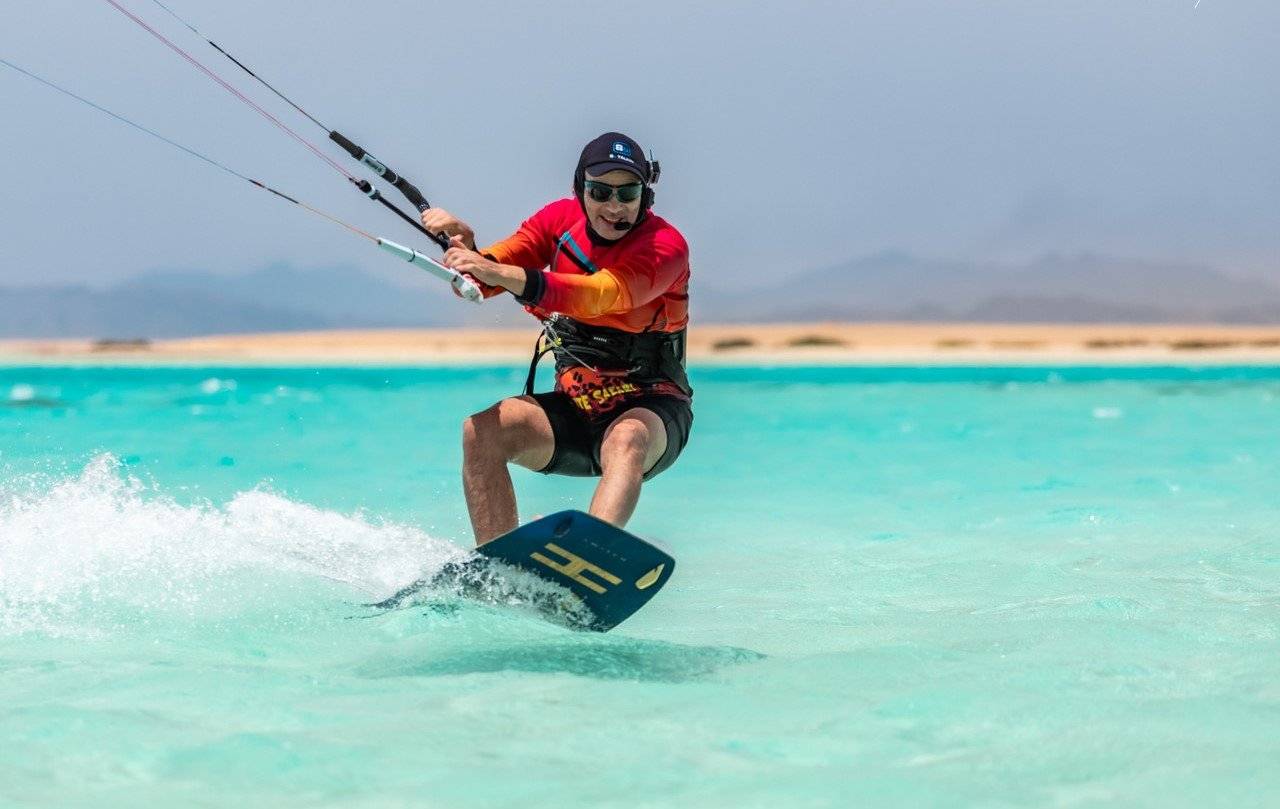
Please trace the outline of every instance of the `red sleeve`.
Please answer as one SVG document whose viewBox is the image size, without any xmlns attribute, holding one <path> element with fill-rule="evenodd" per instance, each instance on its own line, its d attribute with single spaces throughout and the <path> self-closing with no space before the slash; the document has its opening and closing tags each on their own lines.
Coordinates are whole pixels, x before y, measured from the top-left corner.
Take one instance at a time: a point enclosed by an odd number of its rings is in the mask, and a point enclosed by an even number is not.
<svg viewBox="0 0 1280 809">
<path fill-rule="evenodd" d="M 555 273 L 544 275 L 545 290 L 537 302 L 539 308 L 581 318 L 591 318 L 633 310 L 651 302 L 673 288 L 688 272 L 688 248 L 683 238 L 673 229 L 667 228 L 658 231 L 631 250 L 613 266 L 604 268 L 592 275 L 582 275 Z"/>
<path fill-rule="evenodd" d="M 553 257 L 557 238 L 560 231 L 556 228 L 563 216 L 563 211 L 566 199 L 549 204 L 524 221 L 513 235 L 478 251 L 501 264 L 517 266 L 528 269 L 540 269 L 548 265 Z"/>
</svg>

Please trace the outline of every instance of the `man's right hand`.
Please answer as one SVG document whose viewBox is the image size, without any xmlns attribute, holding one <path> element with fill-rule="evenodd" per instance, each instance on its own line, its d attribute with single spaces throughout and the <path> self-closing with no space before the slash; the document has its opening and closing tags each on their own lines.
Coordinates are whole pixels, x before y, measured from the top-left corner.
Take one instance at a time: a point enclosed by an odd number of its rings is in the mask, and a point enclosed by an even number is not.
<svg viewBox="0 0 1280 809">
<path fill-rule="evenodd" d="M 471 227 L 444 209 L 440 208 L 430 208 L 420 214 L 423 227 L 434 234 L 442 233 L 447 237 L 460 236 L 468 248 L 472 250 L 476 249 L 474 233 Z"/>
</svg>

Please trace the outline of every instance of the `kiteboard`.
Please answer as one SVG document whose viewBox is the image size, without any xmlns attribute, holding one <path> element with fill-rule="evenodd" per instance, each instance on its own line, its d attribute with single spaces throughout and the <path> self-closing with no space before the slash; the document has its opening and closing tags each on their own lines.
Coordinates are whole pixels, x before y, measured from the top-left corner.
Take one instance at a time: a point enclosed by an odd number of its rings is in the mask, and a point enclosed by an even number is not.
<svg viewBox="0 0 1280 809">
<path fill-rule="evenodd" d="M 503 567 L 514 568 L 552 586 L 548 591 L 526 602 L 547 618 L 580 629 L 603 632 L 613 629 L 640 609 L 666 584 L 673 572 L 676 562 L 669 554 L 641 538 L 580 511 L 568 510 L 537 519 L 478 547 L 476 557 L 461 563 L 451 563 L 430 580 L 420 580 L 372 607 L 391 608 L 404 605 L 417 592 L 440 585 L 462 584 L 462 592 L 490 590 L 503 579 Z"/>
</svg>

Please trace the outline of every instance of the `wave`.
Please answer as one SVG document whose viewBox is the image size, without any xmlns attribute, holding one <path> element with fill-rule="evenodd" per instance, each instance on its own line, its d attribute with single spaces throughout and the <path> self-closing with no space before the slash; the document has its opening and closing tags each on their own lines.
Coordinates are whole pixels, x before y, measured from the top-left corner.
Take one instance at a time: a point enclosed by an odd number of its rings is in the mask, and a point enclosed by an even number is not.
<svg viewBox="0 0 1280 809">
<path fill-rule="evenodd" d="M 0 484 L 0 634 L 35 632 L 57 635 L 111 632 L 142 622 L 242 620 L 249 615 L 274 620 L 305 604 L 317 605 L 318 589 L 329 594 L 321 603 L 340 604 L 386 595 L 406 583 L 469 555 L 463 548 L 412 527 L 328 511 L 263 489 L 241 492 L 225 503 L 180 504 L 154 486 L 127 474 L 116 457 L 106 454 L 95 457 L 79 474 L 62 478 L 36 477 Z"/>
</svg>

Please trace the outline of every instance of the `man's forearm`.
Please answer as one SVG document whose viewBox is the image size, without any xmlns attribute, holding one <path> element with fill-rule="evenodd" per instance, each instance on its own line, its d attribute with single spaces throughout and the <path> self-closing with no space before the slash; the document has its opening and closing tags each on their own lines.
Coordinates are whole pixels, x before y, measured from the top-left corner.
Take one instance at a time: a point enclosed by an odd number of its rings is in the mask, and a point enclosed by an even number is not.
<svg viewBox="0 0 1280 809">
<path fill-rule="evenodd" d="M 499 264 L 492 273 L 496 276 L 494 285 L 503 287 L 519 297 L 524 292 L 526 284 L 526 273 L 523 268 L 511 265 L 505 265 Z"/>
</svg>

